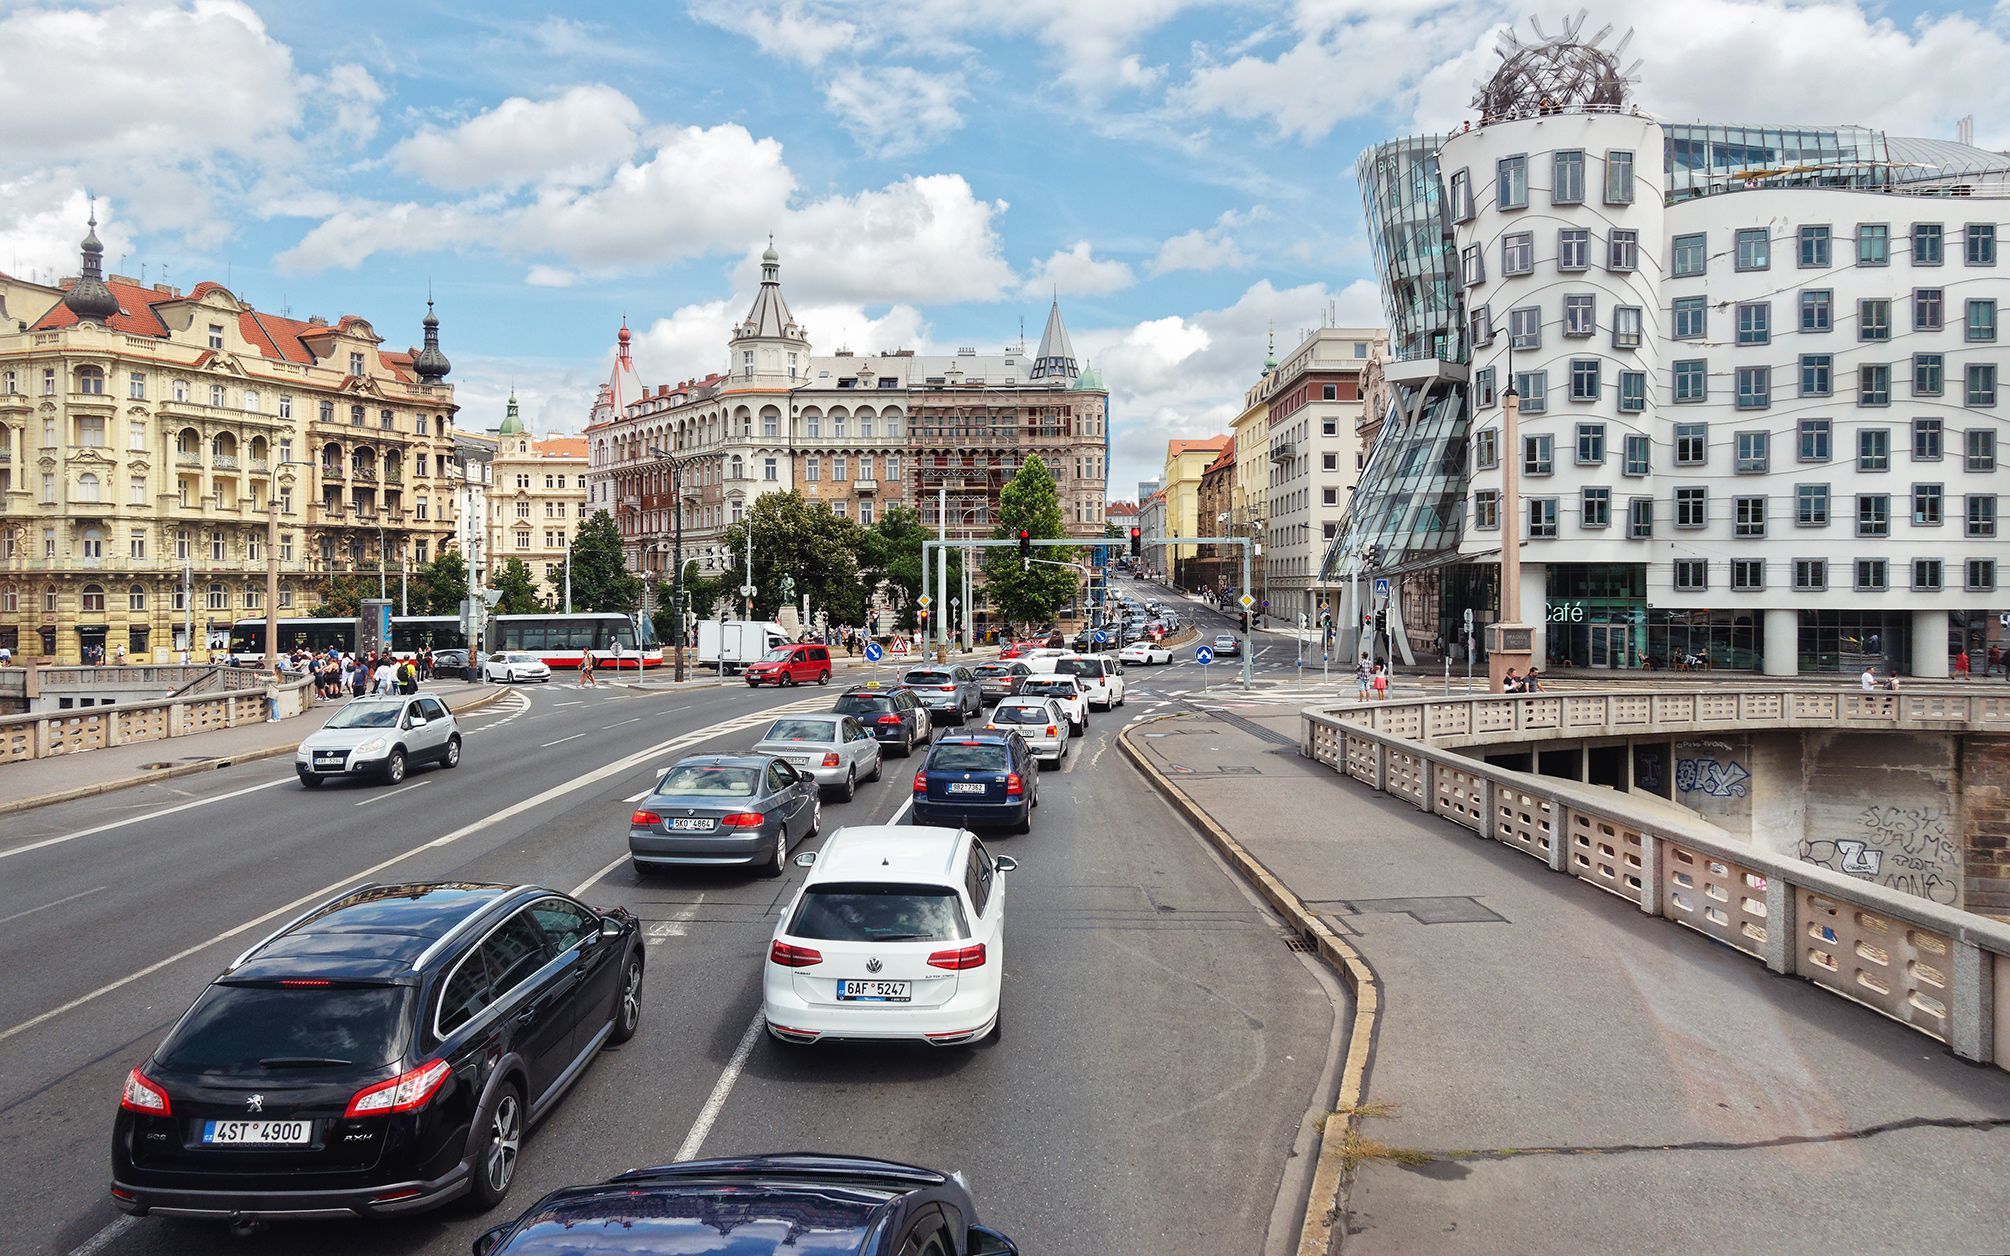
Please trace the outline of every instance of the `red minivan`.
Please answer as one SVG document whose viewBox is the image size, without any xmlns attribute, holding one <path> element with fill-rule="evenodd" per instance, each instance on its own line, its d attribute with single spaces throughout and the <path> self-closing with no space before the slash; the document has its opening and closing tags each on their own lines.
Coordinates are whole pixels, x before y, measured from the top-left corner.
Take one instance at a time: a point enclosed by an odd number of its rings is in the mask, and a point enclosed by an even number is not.
<svg viewBox="0 0 2010 1256">
<path fill-rule="evenodd" d="M 832 664 L 828 647 L 820 644 L 795 644 L 772 648 L 764 657 L 748 666 L 745 673 L 746 682 L 750 687 L 764 684 L 795 685 L 806 681 L 827 684 L 832 674 Z"/>
</svg>

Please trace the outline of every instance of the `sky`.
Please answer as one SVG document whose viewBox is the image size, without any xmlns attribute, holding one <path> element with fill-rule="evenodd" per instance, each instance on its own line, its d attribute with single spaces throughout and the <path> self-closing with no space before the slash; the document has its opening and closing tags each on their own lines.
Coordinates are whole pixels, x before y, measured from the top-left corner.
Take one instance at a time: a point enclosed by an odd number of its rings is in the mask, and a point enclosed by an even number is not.
<svg viewBox="0 0 2010 1256">
<path fill-rule="evenodd" d="M 1260 370 L 1273 327 L 1281 356 L 1319 324 L 1381 325 L 1353 163 L 1381 139 L 1458 125 L 1502 31 L 1531 10 L 1492 0 L 661 0 L 595 6 L 420 0 L 313 5 L 259 0 L 0 2 L 0 270 L 31 277 L 72 275 L 91 192 L 112 271 L 188 287 L 211 278 L 265 310 L 367 318 L 395 349 L 416 343 L 428 290 L 436 297 L 465 427 L 494 427 L 513 387 L 534 430 L 578 431 L 626 317 L 644 382 L 674 382 L 724 367 L 728 326 L 745 313 L 772 232 L 785 292 L 817 351 L 998 349 L 1037 335 L 1056 292 L 1079 355 L 1094 361 L 1113 397 L 1112 499 L 1157 475 L 1166 440 L 1224 431 Z M 1619 0 L 1591 10 L 1586 31 L 1632 28 L 1641 108 L 1670 120 L 1854 123 L 1946 138 L 1971 113 L 1980 145 L 2010 146 L 2010 3 L 1930 4 L 1835 0 Z M 1533 11 L 1553 33 L 1578 6 Z"/>
</svg>

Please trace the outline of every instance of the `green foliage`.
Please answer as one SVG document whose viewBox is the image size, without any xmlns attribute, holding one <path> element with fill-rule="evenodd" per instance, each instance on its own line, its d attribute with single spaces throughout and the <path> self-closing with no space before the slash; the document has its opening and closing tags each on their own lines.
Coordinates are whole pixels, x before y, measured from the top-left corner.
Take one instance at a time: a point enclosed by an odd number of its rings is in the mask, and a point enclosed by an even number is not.
<svg viewBox="0 0 2010 1256">
<path fill-rule="evenodd" d="M 503 594 L 493 611 L 497 614 L 527 614 L 544 610 L 545 606 L 537 591 L 537 582 L 530 568 L 520 559 L 512 557 L 491 575 L 490 588 Z"/>
<path fill-rule="evenodd" d="M 465 561 L 457 550 L 447 549 L 414 574 L 410 583 L 409 604 L 413 615 L 459 615 L 462 601 L 469 596 L 468 573 Z"/>
<path fill-rule="evenodd" d="M 315 591 L 320 602 L 309 613 L 312 617 L 353 618 L 360 615 L 360 605 L 363 598 L 376 596 L 376 585 L 373 579 L 366 586 L 362 577 L 335 573 L 325 578 Z"/>
<path fill-rule="evenodd" d="M 708 577 L 703 574 L 700 564 L 695 561 L 687 561 L 684 570 L 684 587 L 687 604 L 692 620 L 715 618 L 717 604 L 727 599 L 735 582 L 727 576 Z"/>
<path fill-rule="evenodd" d="M 1015 547 L 986 550 L 983 562 L 986 592 L 1004 620 L 1018 625 L 1049 621 L 1072 600 L 1081 578 L 1072 568 L 1036 564 L 1024 569 Z M 1058 539 L 1065 535 L 1054 478 L 1038 455 L 1031 455 L 1001 492 L 998 525 L 993 536 L 1011 540 L 1024 528 L 1036 539 Z M 1079 560 L 1076 549 L 1036 548 L 1033 556 L 1053 563 Z"/>
<path fill-rule="evenodd" d="M 629 571 L 619 531 L 611 514 L 604 510 L 596 512 L 580 525 L 571 543 L 571 575 L 572 609 L 577 612 L 587 611 L 632 613 L 639 608 L 643 589 L 643 579 Z M 563 572 L 553 580 L 555 588 L 563 589 Z"/>
<path fill-rule="evenodd" d="M 838 517 L 822 502 L 809 502 L 796 492 L 776 492 L 758 497 L 742 522 L 728 526 L 720 544 L 731 557 L 726 592 L 736 609 L 744 606 L 737 590 L 746 580 L 743 564 L 748 528 L 753 534 L 754 619 L 774 619 L 783 603 L 782 579 L 790 578 L 795 601 L 807 592 L 812 614 L 827 613 L 832 623 L 861 623 L 868 591 L 862 583 L 859 556 L 864 547 L 865 531 L 849 518 Z"/>
<path fill-rule="evenodd" d="M 882 632 L 897 627 L 910 632 L 915 626 L 918 597 L 923 583 L 923 543 L 936 537 L 936 532 L 922 523 L 919 514 L 910 507 L 898 505 L 890 507 L 870 529 L 863 530 L 862 580 L 868 590 L 877 588 L 893 610 L 893 622 L 881 621 Z M 952 551 L 949 560 L 949 586 L 955 589 L 961 586 L 961 557 Z"/>
</svg>

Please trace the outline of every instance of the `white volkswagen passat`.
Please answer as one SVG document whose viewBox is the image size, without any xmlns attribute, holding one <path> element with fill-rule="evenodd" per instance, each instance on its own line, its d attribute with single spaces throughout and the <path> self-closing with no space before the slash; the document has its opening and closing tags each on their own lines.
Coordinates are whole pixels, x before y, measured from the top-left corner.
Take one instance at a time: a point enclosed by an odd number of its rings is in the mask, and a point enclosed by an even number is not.
<svg viewBox="0 0 2010 1256">
<path fill-rule="evenodd" d="M 778 1041 L 803 1044 L 829 1039 L 922 1041 L 937 1045 L 957 1045 L 1000 1036 L 1005 875 L 1018 865 L 1010 856 L 994 856 L 967 830 L 939 826 L 852 826 L 834 833 L 821 851 L 800 854 L 795 863 L 812 869 L 805 883 L 780 916 L 764 969 L 763 1011 L 768 1031 Z"/>
</svg>

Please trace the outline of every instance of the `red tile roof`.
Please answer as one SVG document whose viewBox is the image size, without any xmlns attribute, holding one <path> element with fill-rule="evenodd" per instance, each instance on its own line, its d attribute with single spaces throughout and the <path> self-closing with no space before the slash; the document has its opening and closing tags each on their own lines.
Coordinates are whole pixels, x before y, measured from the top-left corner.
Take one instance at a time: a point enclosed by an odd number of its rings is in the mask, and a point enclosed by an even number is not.
<svg viewBox="0 0 2010 1256">
<path fill-rule="evenodd" d="M 106 321 L 109 328 L 129 334 L 165 338 L 168 329 L 154 308 L 158 304 L 185 299 L 174 293 L 107 278 L 106 285 L 119 300 L 121 309 Z M 76 325 L 79 320 L 67 306 L 59 301 L 35 324 L 33 330 L 52 330 Z"/>
<path fill-rule="evenodd" d="M 1219 451 L 1233 438 L 1226 434 L 1195 440 L 1182 440 L 1176 439 L 1169 442 L 1169 453 L 1175 455 L 1190 452 Z"/>
<path fill-rule="evenodd" d="M 266 358 L 302 364 L 313 364 L 320 360 L 308 343 L 312 339 L 326 337 L 363 320 L 347 314 L 333 327 L 246 308 L 238 313 L 238 328 L 243 339 Z M 157 306 L 195 300 L 215 291 L 231 296 L 226 288 L 212 281 L 203 281 L 185 295 L 117 278 L 108 278 L 105 282 L 122 307 L 106 321 L 110 329 L 134 335 L 165 339 L 169 330 Z M 76 325 L 79 320 L 67 306 L 59 302 L 38 321 L 32 330 L 54 330 Z M 384 365 L 402 380 L 415 379 L 410 352 L 378 354 Z"/>
<path fill-rule="evenodd" d="M 584 437 L 566 436 L 551 437 L 535 442 L 534 447 L 540 455 L 555 458 L 585 458 L 588 453 L 588 443 Z"/>
<path fill-rule="evenodd" d="M 1204 469 L 1204 474 L 1213 472 L 1235 464 L 1235 442 L 1231 435 L 1219 455 Z"/>
</svg>

